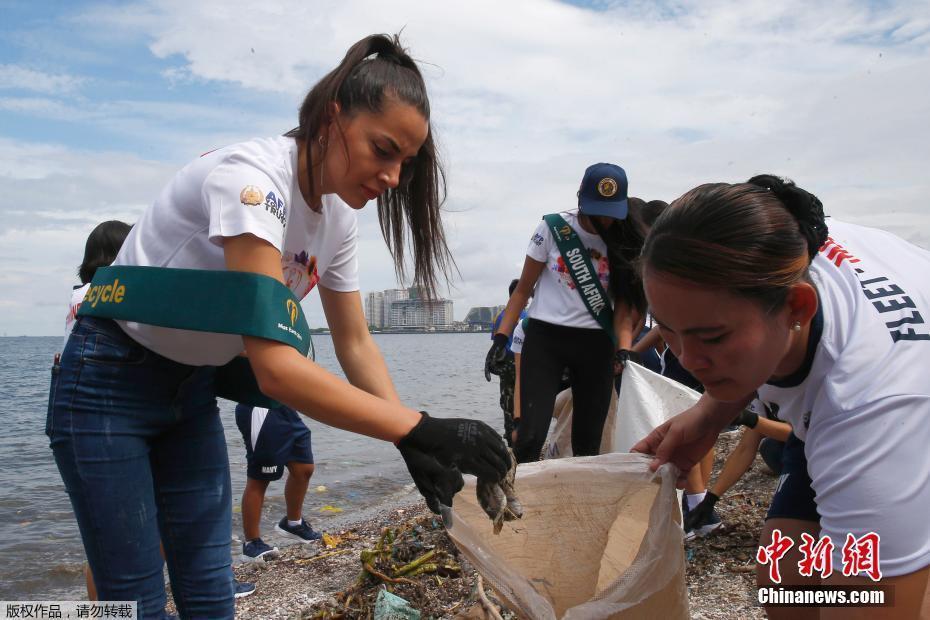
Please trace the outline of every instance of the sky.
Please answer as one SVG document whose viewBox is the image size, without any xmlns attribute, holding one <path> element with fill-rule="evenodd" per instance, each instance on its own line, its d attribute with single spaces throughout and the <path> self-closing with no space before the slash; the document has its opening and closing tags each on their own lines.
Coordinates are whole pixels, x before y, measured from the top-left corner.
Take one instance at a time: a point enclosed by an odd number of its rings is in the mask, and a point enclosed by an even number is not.
<svg viewBox="0 0 930 620">
<path fill-rule="evenodd" d="M 207 150 L 255 137 L 281 134 L 296 125 L 296 110 L 310 86 L 338 63 L 350 45 L 371 32 L 399 32 L 424 72 L 431 98 L 432 122 L 450 181 L 444 219 L 458 272 L 447 293 L 460 320 L 470 307 L 504 304 L 509 280 L 519 276 L 529 239 L 542 214 L 575 207 L 577 187 L 587 165 L 604 160 L 626 168 L 632 196 L 670 201 L 704 181 L 741 182 L 760 172 L 787 176 L 820 197 L 829 216 L 886 229 L 930 249 L 930 3 L 783 0 L 575 2 L 528 0 L 452 2 L 441 1 L 153 0 L 122 2 L 0 1 L 0 335 L 60 335 L 87 234 L 103 219 L 136 220 L 178 169 Z M 360 212 L 360 278 L 362 293 L 399 286 L 371 204 Z M 312 327 L 325 324 L 317 294 L 303 301 Z"/>
</svg>

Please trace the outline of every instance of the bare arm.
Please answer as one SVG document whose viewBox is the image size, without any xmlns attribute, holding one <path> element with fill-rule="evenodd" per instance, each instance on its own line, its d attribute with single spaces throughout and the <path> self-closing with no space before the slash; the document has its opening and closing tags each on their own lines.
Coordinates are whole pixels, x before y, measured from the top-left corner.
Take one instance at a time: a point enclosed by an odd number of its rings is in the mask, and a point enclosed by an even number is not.
<svg viewBox="0 0 930 620">
<path fill-rule="evenodd" d="M 771 420 L 763 416 L 760 416 L 755 428 L 751 429 L 765 437 L 771 438 L 783 442 L 787 441 L 792 429 L 789 423 Z"/>
<path fill-rule="evenodd" d="M 631 350 L 641 354 L 656 346 L 661 341 L 661 337 L 659 334 L 658 329 L 652 329 L 638 342 L 634 344 Z"/>
<path fill-rule="evenodd" d="M 733 451 L 728 457 L 720 474 L 709 490 L 719 498 L 735 484 L 751 467 L 763 437 L 763 435 L 754 429 L 746 429 Z"/>
<path fill-rule="evenodd" d="M 533 259 L 527 256 L 525 260 L 524 265 L 518 284 L 510 298 L 505 309 L 497 332 L 510 336 L 518 321 L 520 315 L 532 294 L 539 277 L 545 267 L 545 263 Z"/>
<path fill-rule="evenodd" d="M 642 320 L 643 318 L 637 310 L 632 308 L 622 301 L 616 301 L 614 309 L 613 322 L 615 333 L 617 337 L 617 350 L 621 349 L 630 350 L 636 337 L 644 324 Z"/>
<path fill-rule="evenodd" d="M 336 356 L 350 383 L 354 386 L 376 396 L 400 404 L 400 399 L 392 382 L 382 355 L 369 331 L 362 307 L 360 295 L 357 291 L 349 292 L 338 292 L 319 285 L 319 290 L 323 308 L 333 340 Z"/>
<path fill-rule="evenodd" d="M 324 423 L 346 430 L 394 442 L 405 436 L 422 419 L 419 413 L 396 402 L 387 401 L 355 387 L 326 371 L 288 345 L 260 338 L 243 337 L 247 353 L 260 388 L 266 395 Z M 270 244 L 250 234 L 224 239 L 224 251 L 227 269 L 263 274 L 283 282 L 280 253 Z"/>
</svg>

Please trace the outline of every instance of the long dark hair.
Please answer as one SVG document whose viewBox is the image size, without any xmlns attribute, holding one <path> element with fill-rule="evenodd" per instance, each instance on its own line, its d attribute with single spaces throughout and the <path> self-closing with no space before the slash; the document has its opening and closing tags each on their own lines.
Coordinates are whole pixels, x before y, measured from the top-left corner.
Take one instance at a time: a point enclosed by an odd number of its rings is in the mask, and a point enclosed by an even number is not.
<svg viewBox="0 0 930 620">
<path fill-rule="evenodd" d="M 308 170 L 313 170 L 312 144 L 329 117 L 331 103 L 338 102 L 342 114 L 350 115 L 359 110 L 380 114 L 386 99 L 390 98 L 413 106 L 430 123 L 430 108 L 425 84 L 417 65 L 402 46 L 397 35 L 370 35 L 352 45 L 339 65 L 324 77 L 309 91 L 300 108 L 298 126 L 284 135 L 303 139 Z M 408 241 L 412 243 L 414 285 L 423 289 L 431 297 L 435 297 L 438 286 L 437 272 L 447 280 L 455 264 L 448 247 L 439 211 L 445 198 L 445 176 L 434 141 L 433 131 L 430 124 L 426 139 L 412 163 L 403 166 L 398 187 L 384 192 L 378 199 L 378 218 L 384 239 L 394 259 L 396 275 L 403 281 L 406 277 L 405 245 Z M 315 191 L 314 174 L 309 174 L 311 194 Z M 337 128 L 343 131 L 336 117 Z"/>
<path fill-rule="evenodd" d="M 772 175 L 758 175 L 741 184 L 718 183 L 701 185 L 675 200 L 655 222 L 645 242 L 641 261 L 643 267 L 713 288 L 722 288 L 759 301 L 765 310 L 773 310 L 784 305 L 790 285 L 809 280 L 809 265 L 827 238 L 828 232 L 822 204 L 816 196 L 796 186 L 792 181 Z"/>
<path fill-rule="evenodd" d="M 642 313 L 646 307 L 646 300 L 637 266 L 637 261 L 643 246 L 646 229 L 642 221 L 642 212 L 646 204 L 643 200 L 635 197 L 629 197 L 627 217 L 622 220 L 612 220 L 610 226 L 605 227 L 595 218 L 591 216 L 590 221 L 606 244 L 610 269 L 609 278 L 610 292 L 616 303 L 622 301 Z"/>
<path fill-rule="evenodd" d="M 78 269 L 78 275 L 82 284 L 86 284 L 92 280 L 98 268 L 110 265 L 115 259 L 126 237 L 131 229 L 131 225 L 121 221 L 113 220 L 100 223 L 95 227 L 86 240 L 83 260 Z"/>
</svg>

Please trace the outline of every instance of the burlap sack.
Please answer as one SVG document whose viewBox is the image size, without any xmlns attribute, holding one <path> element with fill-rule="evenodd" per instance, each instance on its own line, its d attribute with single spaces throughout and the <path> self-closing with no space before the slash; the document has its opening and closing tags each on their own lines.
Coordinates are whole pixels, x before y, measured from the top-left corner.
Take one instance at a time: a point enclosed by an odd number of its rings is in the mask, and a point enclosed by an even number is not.
<svg viewBox="0 0 930 620">
<path fill-rule="evenodd" d="M 519 465 L 516 488 L 526 512 L 521 520 L 506 522 L 500 535 L 494 535 L 490 521 L 477 503 L 473 477 L 455 498 L 449 536 L 513 612 L 532 620 L 595 618 L 688 618 L 687 590 L 685 585 L 682 535 L 677 516 L 674 482 L 677 474 L 670 466 L 663 466 L 656 474 L 648 471 L 649 458 L 642 455 L 613 453 L 596 457 L 570 458 Z"/>
</svg>

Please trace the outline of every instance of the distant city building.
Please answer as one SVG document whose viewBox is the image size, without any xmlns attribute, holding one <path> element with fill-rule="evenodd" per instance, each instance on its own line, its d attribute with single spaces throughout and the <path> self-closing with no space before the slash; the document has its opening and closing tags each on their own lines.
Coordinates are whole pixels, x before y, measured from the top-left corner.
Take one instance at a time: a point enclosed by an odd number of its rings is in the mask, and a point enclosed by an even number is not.
<svg viewBox="0 0 930 620">
<path fill-rule="evenodd" d="M 391 311 L 393 303 L 409 299 L 409 289 L 389 289 L 382 292 L 383 298 L 382 314 L 381 327 L 388 328 L 392 326 Z"/>
<path fill-rule="evenodd" d="M 490 329 L 493 325 L 494 321 L 497 316 L 506 306 L 494 306 L 492 307 L 472 307 L 469 311 L 465 318 L 465 322 L 471 329 Z"/>
<path fill-rule="evenodd" d="M 402 328 L 425 329 L 429 328 L 440 329 L 450 329 L 453 322 L 453 301 L 444 299 L 436 300 L 413 299 L 392 302 L 391 307 L 391 319 L 390 326 L 395 329 Z"/>
<path fill-rule="evenodd" d="M 377 329 L 397 329 L 450 330 L 454 328 L 453 309 L 453 301 L 446 299 L 428 299 L 417 286 L 406 289 L 390 289 L 378 292 L 370 292 L 365 296 L 364 309 L 368 325 Z"/>
<path fill-rule="evenodd" d="M 368 325 L 377 328 L 381 328 L 385 326 L 384 317 L 384 296 L 383 292 L 370 292 L 366 297 L 364 307 L 365 314 Z"/>
</svg>

